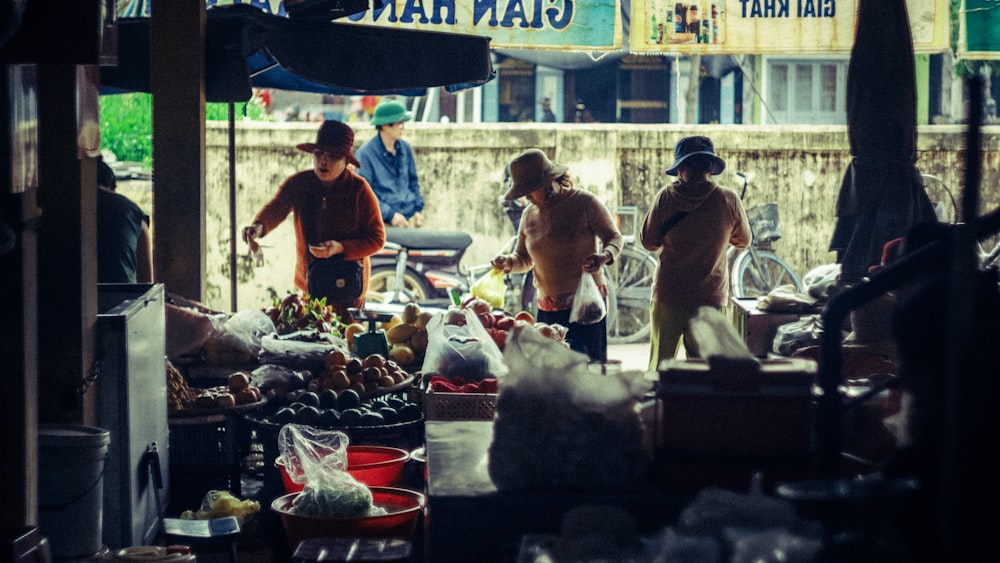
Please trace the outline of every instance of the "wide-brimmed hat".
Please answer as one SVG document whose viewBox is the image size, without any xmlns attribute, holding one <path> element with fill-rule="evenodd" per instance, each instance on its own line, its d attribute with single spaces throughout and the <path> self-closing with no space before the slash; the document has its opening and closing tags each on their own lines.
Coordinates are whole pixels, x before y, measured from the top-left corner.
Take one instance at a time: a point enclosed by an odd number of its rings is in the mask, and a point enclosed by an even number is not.
<svg viewBox="0 0 1000 563">
<path fill-rule="evenodd" d="M 513 200 L 526 195 L 540 188 L 547 186 L 567 172 L 568 167 L 554 163 L 539 149 L 528 149 L 513 159 L 508 165 L 510 176 L 511 187 L 505 194 L 505 200 Z"/>
<path fill-rule="evenodd" d="M 373 116 L 370 123 L 374 126 L 389 124 L 393 124 L 402 121 L 407 121 L 411 120 L 413 116 L 412 112 L 406 110 L 405 106 L 399 102 L 393 100 L 389 100 L 379 104 L 375 109 Z"/>
<path fill-rule="evenodd" d="M 315 143 L 303 143 L 296 145 L 297 149 L 306 152 L 313 153 L 318 150 L 324 151 L 336 156 L 345 156 L 348 162 L 357 167 L 361 165 L 353 155 L 354 135 L 354 130 L 344 122 L 329 120 L 323 122 L 318 131 Z"/>
<path fill-rule="evenodd" d="M 712 172 L 713 175 L 719 175 L 725 168 L 725 161 L 715 154 L 713 143 L 709 138 L 702 136 L 690 136 L 681 139 L 675 147 L 675 162 L 666 170 L 666 174 L 676 176 L 678 168 L 683 161 L 692 156 L 699 155 L 709 156 L 713 163 Z"/>
</svg>

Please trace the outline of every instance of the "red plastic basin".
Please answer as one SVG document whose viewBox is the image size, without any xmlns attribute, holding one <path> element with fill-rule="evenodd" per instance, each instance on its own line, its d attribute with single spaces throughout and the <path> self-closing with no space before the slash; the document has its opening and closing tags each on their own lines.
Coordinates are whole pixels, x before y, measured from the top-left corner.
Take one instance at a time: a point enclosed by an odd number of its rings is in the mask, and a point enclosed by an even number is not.
<svg viewBox="0 0 1000 563">
<path fill-rule="evenodd" d="M 348 465 L 347 471 L 360 482 L 368 486 L 399 487 L 403 482 L 405 464 L 409 459 L 410 453 L 404 449 L 380 446 L 356 445 L 347 447 Z M 275 465 L 280 471 L 286 493 L 295 493 L 303 490 L 304 484 L 295 483 L 291 478 L 283 462 L 283 458 L 279 457 L 275 461 Z"/>
<path fill-rule="evenodd" d="M 298 545 L 302 540 L 314 538 L 368 538 L 372 537 L 412 539 L 420 515 L 424 505 L 424 496 L 420 493 L 404 489 L 385 487 L 370 487 L 375 505 L 388 511 L 386 515 L 355 518 L 342 518 L 314 517 L 298 515 L 291 512 L 292 504 L 298 493 L 286 494 L 274 500 L 270 508 L 280 516 L 289 546 Z"/>
</svg>

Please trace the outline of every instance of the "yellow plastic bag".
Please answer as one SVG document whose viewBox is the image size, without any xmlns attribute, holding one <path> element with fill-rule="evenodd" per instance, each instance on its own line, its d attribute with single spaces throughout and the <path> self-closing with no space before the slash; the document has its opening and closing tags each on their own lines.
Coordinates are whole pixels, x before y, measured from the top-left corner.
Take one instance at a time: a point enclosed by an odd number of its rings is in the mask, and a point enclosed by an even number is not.
<svg viewBox="0 0 1000 563">
<path fill-rule="evenodd" d="M 488 302 L 493 308 L 500 309 L 504 308 L 505 291 L 504 274 L 498 269 L 492 268 L 489 272 L 478 279 L 471 286 L 470 291 L 471 295 L 482 299 Z"/>
</svg>

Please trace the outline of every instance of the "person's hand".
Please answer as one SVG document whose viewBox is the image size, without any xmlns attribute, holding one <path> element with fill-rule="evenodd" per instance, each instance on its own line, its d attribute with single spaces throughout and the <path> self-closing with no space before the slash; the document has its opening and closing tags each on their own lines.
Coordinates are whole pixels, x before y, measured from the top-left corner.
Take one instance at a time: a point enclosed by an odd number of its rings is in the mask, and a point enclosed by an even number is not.
<svg viewBox="0 0 1000 563">
<path fill-rule="evenodd" d="M 408 220 L 401 214 L 397 212 L 393 216 L 390 223 L 392 227 L 399 227 L 404 228 L 409 226 Z"/>
<path fill-rule="evenodd" d="M 495 269 L 500 271 L 505 274 L 510 274 L 514 261 L 512 256 L 508 255 L 497 255 L 491 262 L 491 264 Z"/>
<path fill-rule="evenodd" d="M 263 225 L 260 223 L 253 223 L 255 224 L 243 228 L 242 235 L 243 241 L 252 246 L 253 246 L 255 239 L 261 237 L 263 234 Z"/>
<path fill-rule="evenodd" d="M 338 241 L 330 240 L 314 245 L 309 245 L 308 248 L 309 252 L 316 258 L 327 258 L 344 252 L 344 245 Z"/>
<path fill-rule="evenodd" d="M 412 218 L 414 226 L 418 228 L 422 227 L 424 223 L 424 218 L 421 212 L 416 212 Z"/>
<path fill-rule="evenodd" d="M 592 273 L 596 272 L 605 264 L 611 261 L 611 258 L 608 252 L 597 254 L 593 254 L 589 256 L 584 260 L 582 268 L 584 272 Z"/>
</svg>

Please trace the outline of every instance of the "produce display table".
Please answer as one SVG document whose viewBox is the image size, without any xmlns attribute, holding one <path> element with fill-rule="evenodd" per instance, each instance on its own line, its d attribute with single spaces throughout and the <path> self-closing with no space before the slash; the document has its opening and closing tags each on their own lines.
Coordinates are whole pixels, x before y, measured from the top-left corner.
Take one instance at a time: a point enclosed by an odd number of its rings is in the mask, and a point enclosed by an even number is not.
<svg viewBox="0 0 1000 563">
<path fill-rule="evenodd" d="M 571 508 L 587 504 L 613 505 L 628 511 L 637 522 L 639 534 L 650 534 L 673 522 L 682 508 L 690 502 L 690 497 L 667 493 L 652 484 L 642 486 L 636 492 L 611 494 L 549 491 L 517 492 L 499 492 L 493 484 L 487 472 L 488 449 L 493 437 L 493 421 L 427 421 L 425 425 L 427 462 L 426 561 L 511 561 L 516 559 L 522 537 L 527 534 L 559 534 L 562 515 Z"/>
</svg>

